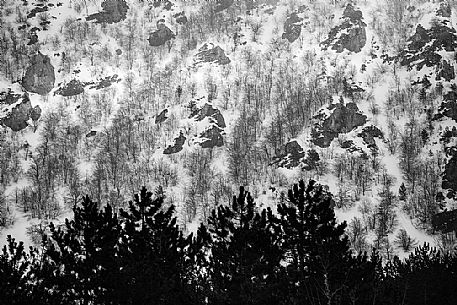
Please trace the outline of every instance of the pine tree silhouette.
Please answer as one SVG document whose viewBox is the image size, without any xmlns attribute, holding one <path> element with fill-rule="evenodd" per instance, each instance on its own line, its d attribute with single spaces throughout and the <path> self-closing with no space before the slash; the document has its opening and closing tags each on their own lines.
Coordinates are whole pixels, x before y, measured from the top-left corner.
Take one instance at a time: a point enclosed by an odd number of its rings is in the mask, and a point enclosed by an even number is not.
<svg viewBox="0 0 457 305">
<path fill-rule="evenodd" d="M 128 280 L 123 291 L 124 303 L 129 304 L 189 304 L 193 298 L 188 294 L 190 290 L 187 286 L 186 269 L 190 260 L 186 253 L 186 248 L 191 244 L 192 236 L 184 238 L 176 223 L 174 215 L 174 206 L 163 209 L 163 196 L 152 200 L 152 194 L 143 187 L 139 195 L 135 195 L 134 201 L 130 201 L 128 211 L 121 210 L 120 214 L 123 218 L 123 229 L 120 246 L 120 255 L 123 267 L 122 276 Z"/>
<path fill-rule="evenodd" d="M 208 232 L 210 233 L 211 256 L 210 265 L 210 282 L 213 293 L 209 295 L 209 304 L 252 304 L 279 303 L 277 294 L 278 290 L 276 276 L 282 257 L 278 236 L 277 220 L 270 208 L 257 213 L 254 201 L 250 194 L 241 187 L 238 197 L 234 197 L 231 206 L 219 206 L 209 218 Z"/>
<path fill-rule="evenodd" d="M 283 245 L 288 254 L 288 286 L 292 293 L 296 295 L 297 300 L 305 300 L 312 305 L 320 303 L 331 304 L 342 295 L 344 289 L 348 282 L 349 268 L 348 264 L 350 257 L 348 238 L 343 234 L 347 223 L 337 224 L 333 208 L 333 201 L 330 194 L 323 191 L 322 187 L 317 185 L 312 179 L 306 187 L 302 180 L 288 192 L 288 202 L 279 205 L 278 210 L 281 220 Z"/>
</svg>

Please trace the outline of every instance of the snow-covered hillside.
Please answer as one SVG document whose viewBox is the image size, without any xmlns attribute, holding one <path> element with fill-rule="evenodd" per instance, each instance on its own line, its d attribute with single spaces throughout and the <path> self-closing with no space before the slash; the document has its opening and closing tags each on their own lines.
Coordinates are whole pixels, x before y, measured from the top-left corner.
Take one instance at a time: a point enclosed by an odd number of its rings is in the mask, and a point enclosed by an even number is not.
<svg viewBox="0 0 457 305">
<path fill-rule="evenodd" d="M 457 7 L 454 1 L 394 0 L 369 1 L 289 0 L 148 1 L 130 0 L 17 1 L 3 0 L 0 4 L 0 189 L 1 243 L 9 233 L 30 245 L 48 221 L 60 221 L 71 215 L 71 209 L 85 193 L 101 204 L 111 203 L 118 210 L 143 186 L 165 195 L 167 203 L 176 205 L 180 225 L 189 232 L 194 231 L 216 205 L 228 203 L 240 185 L 246 185 L 260 206 L 274 206 L 284 198 L 284 192 L 300 179 L 315 179 L 333 192 L 339 220 L 348 222 L 348 232 L 355 251 L 378 247 L 383 254 L 405 256 L 413 248 L 402 245 L 400 236 L 410 236 L 411 244 L 427 242 L 449 250 L 455 243 L 454 235 L 433 231 L 434 214 L 457 208 L 457 88 L 455 80 L 457 37 L 456 31 Z"/>
</svg>

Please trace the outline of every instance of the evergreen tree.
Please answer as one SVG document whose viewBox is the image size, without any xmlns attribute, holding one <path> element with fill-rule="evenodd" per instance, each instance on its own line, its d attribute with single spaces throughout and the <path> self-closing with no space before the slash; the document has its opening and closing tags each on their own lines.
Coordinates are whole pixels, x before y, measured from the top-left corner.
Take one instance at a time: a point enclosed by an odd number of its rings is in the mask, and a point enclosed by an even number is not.
<svg viewBox="0 0 457 305">
<path fill-rule="evenodd" d="M 31 264 L 30 256 L 25 253 L 23 241 L 18 243 L 9 234 L 7 237 L 7 245 L 4 246 L 0 255 L 0 304 L 28 304 L 31 300 L 29 299 L 28 282 L 29 268 Z"/>
<path fill-rule="evenodd" d="M 209 296 L 209 304 L 265 304 L 266 302 L 278 304 L 279 300 L 276 273 L 279 268 L 282 257 L 282 253 L 279 242 L 277 220 L 270 209 L 257 212 L 253 198 L 241 186 L 239 196 L 234 198 L 231 206 L 219 206 L 209 218 L 208 230 L 211 235 L 209 240 L 211 252 L 210 269 L 210 284 L 212 292 Z"/>
<path fill-rule="evenodd" d="M 119 249 L 122 266 L 121 277 L 126 279 L 124 289 L 120 290 L 119 300 L 122 300 L 121 304 L 187 304 L 191 303 L 192 297 L 189 293 L 190 289 L 187 285 L 186 268 L 190 259 L 187 255 L 186 248 L 191 244 L 192 236 L 184 238 L 176 223 L 174 215 L 174 206 L 163 209 L 163 196 L 152 200 L 152 194 L 143 187 L 139 195 L 135 195 L 134 201 L 130 201 L 128 211 L 121 210 L 120 213 L 123 218 L 123 229 Z"/>
<path fill-rule="evenodd" d="M 70 304 L 76 300 L 84 304 L 109 302 L 112 292 L 119 288 L 115 285 L 119 280 L 117 253 L 117 249 L 121 226 L 116 214 L 112 210 L 111 206 L 107 205 L 103 210 L 98 210 L 98 204 L 86 196 L 79 206 L 75 206 L 73 220 L 66 219 L 64 227 L 56 227 L 51 222 L 49 240 L 44 239 L 45 246 L 43 256 L 43 262 L 40 268 L 44 278 L 43 285 L 50 289 L 50 297 L 59 296 L 62 302 L 66 302 Z"/>
<path fill-rule="evenodd" d="M 307 186 L 302 180 L 291 189 L 288 194 L 288 202 L 279 205 L 278 210 L 281 220 L 283 247 L 287 252 L 289 265 L 287 269 L 289 291 L 296 296 L 296 301 L 301 300 L 305 303 L 314 304 L 324 303 L 333 305 L 337 299 L 341 298 L 348 283 L 349 268 L 348 264 L 350 256 L 348 238 L 344 234 L 346 223 L 337 224 L 333 208 L 334 203 L 331 195 L 325 191 L 311 180 Z"/>
</svg>

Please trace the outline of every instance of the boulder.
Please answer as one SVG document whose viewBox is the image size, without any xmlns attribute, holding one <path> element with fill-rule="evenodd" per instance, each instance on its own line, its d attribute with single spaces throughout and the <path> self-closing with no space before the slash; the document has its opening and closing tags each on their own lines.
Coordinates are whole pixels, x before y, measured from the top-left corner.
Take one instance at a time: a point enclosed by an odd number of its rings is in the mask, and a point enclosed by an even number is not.
<svg viewBox="0 0 457 305">
<path fill-rule="evenodd" d="M 221 65 L 225 65 L 230 63 L 230 59 L 226 56 L 224 50 L 220 47 L 209 43 L 205 43 L 198 51 L 196 55 L 196 64 L 203 62 L 210 63 L 216 63 Z"/>
<path fill-rule="evenodd" d="M 406 66 L 409 70 L 415 67 L 417 71 L 421 70 L 423 66 L 432 67 L 436 67 L 441 65 L 442 58 L 441 51 L 451 52 L 453 53 L 457 47 L 457 39 L 456 30 L 453 28 L 448 26 L 448 22 L 445 20 L 432 22 L 432 25 L 430 29 L 425 29 L 420 23 L 416 28 L 415 34 L 408 39 L 408 44 L 405 50 L 401 51 L 397 58 L 402 66 Z"/>
<path fill-rule="evenodd" d="M 103 89 L 109 87 L 114 83 L 120 82 L 122 80 L 120 79 L 119 79 L 117 74 L 113 74 L 115 75 L 105 77 L 101 79 L 97 82 L 93 82 L 85 83 L 85 85 L 90 85 L 89 89 L 94 89 L 98 90 Z"/>
<path fill-rule="evenodd" d="M 286 20 L 284 26 L 284 33 L 282 34 L 282 38 L 287 40 L 291 43 L 298 39 L 301 33 L 301 30 L 303 18 L 299 17 L 296 12 L 293 12 Z"/>
<path fill-rule="evenodd" d="M 374 137 L 378 138 L 383 139 L 383 134 L 381 130 L 377 127 L 372 125 L 368 126 L 367 126 L 362 129 L 362 132 L 361 132 L 357 135 L 362 138 L 365 144 L 367 144 L 367 147 L 373 150 L 377 150 L 377 146 Z"/>
<path fill-rule="evenodd" d="M 85 89 L 86 84 L 79 81 L 79 80 L 74 79 L 72 80 L 62 87 L 61 87 L 55 91 L 55 94 L 61 95 L 66 97 L 78 95 L 84 92 L 84 87 Z"/>
<path fill-rule="evenodd" d="M 172 154 L 180 152 L 183 148 L 183 146 L 186 140 L 186 138 L 183 133 L 184 132 L 180 131 L 180 135 L 176 138 L 174 140 L 174 144 L 169 146 L 165 149 L 163 153 L 166 154 Z"/>
<path fill-rule="evenodd" d="M 174 38 L 175 38 L 175 34 L 167 27 L 162 22 L 158 22 L 157 25 L 158 29 L 150 34 L 148 40 L 150 46 L 160 46 L 164 45 L 167 41 L 169 41 Z"/>
<path fill-rule="evenodd" d="M 46 95 L 53 89 L 55 80 L 55 75 L 54 68 L 51 63 L 49 57 L 40 53 L 38 53 L 32 57 L 29 65 L 22 80 L 22 85 L 26 91 L 36 93 L 42 95 Z"/>
<path fill-rule="evenodd" d="M 446 61 L 448 60 L 443 60 L 441 64 L 442 65 L 437 66 L 437 70 L 436 79 L 437 80 L 439 81 L 442 78 L 447 81 L 451 81 L 451 80 L 455 79 L 455 75 L 454 66 Z"/>
<path fill-rule="evenodd" d="M 342 102 L 330 105 L 327 109 L 333 112 L 327 117 L 322 111 L 313 118 L 317 121 L 314 125 L 311 132 L 312 142 L 316 145 L 323 148 L 325 147 L 329 147 L 331 142 L 341 133 L 346 133 L 351 131 L 357 127 L 364 125 L 366 122 L 367 117 L 361 113 L 355 103 L 348 103 L 345 105 Z"/>
<path fill-rule="evenodd" d="M 88 21 L 95 20 L 96 23 L 106 23 L 110 24 L 117 23 L 125 19 L 127 15 L 127 12 L 129 8 L 125 0 L 104 0 L 101 6 L 103 11 L 88 16 L 86 19 Z"/>
<path fill-rule="evenodd" d="M 366 25 L 363 21 L 363 16 L 361 10 L 355 9 L 353 5 L 349 3 L 344 10 L 342 18 L 343 20 L 341 24 L 331 29 L 327 40 L 321 43 L 324 48 L 330 48 L 340 53 L 346 50 L 357 53 L 360 52 L 366 43 Z"/>
<path fill-rule="evenodd" d="M 38 105 L 34 107 L 33 107 L 30 113 L 30 117 L 32 120 L 33 121 L 38 121 L 41 116 L 42 111 L 40 107 Z"/>
<path fill-rule="evenodd" d="M 168 117 L 166 116 L 168 112 L 168 109 L 165 109 L 161 111 L 160 114 L 157 115 L 155 119 L 155 124 L 160 124 L 165 121 Z"/>
<path fill-rule="evenodd" d="M 292 140 L 285 145 L 280 155 L 275 157 L 271 164 L 275 164 L 279 167 L 289 168 L 296 167 L 300 164 L 305 155 L 304 151 L 300 144 L 296 140 Z"/>
<path fill-rule="evenodd" d="M 184 11 L 178 13 L 173 15 L 173 16 L 175 19 L 177 23 L 182 25 L 187 23 L 188 21 L 187 17 L 185 16 Z"/>
<path fill-rule="evenodd" d="M 450 211 L 446 211 L 433 215 L 432 220 L 432 224 L 434 231 L 439 231 L 444 234 L 446 233 L 453 232 L 453 231 L 457 233 L 457 209 L 455 209 Z"/>
<path fill-rule="evenodd" d="M 222 136 L 221 133 L 221 129 L 214 125 L 211 126 L 211 127 L 207 129 L 202 133 L 200 134 L 200 138 L 204 139 L 203 140 L 200 144 L 202 148 L 209 148 L 220 147 L 224 145 L 224 141 Z"/>
<path fill-rule="evenodd" d="M 224 118 L 219 109 L 215 109 L 211 104 L 205 103 L 205 105 L 200 109 L 196 109 L 192 112 L 190 117 L 194 117 L 197 121 L 201 121 L 205 118 L 207 117 L 209 118 L 211 123 L 215 123 L 219 128 L 225 128 L 226 126 Z"/>
<path fill-rule="evenodd" d="M 11 100 L 0 100 L 0 124 L 9 127 L 11 130 L 16 132 L 25 129 L 28 125 L 27 121 L 30 119 L 36 121 L 40 118 L 41 114 L 41 110 L 39 106 L 32 108 L 31 101 L 26 93 L 19 99 L 17 101 L 10 104 Z M 1 106 L 6 105 L 3 107 Z M 16 97 L 13 98 L 16 99 Z"/>
</svg>

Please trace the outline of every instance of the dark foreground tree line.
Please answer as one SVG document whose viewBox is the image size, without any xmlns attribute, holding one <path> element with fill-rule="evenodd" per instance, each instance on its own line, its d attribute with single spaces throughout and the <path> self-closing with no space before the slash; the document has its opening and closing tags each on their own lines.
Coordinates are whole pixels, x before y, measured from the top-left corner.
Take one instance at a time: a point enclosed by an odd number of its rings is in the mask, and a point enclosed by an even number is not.
<svg viewBox="0 0 457 305">
<path fill-rule="evenodd" d="M 231 206 L 220 206 L 211 214 L 207 225 L 200 225 L 197 234 L 185 236 L 177 225 L 173 206 L 165 208 L 163 197 L 154 198 L 144 187 L 129 205 L 128 209 L 115 214 L 109 205 L 101 209 L 87 196 L 74 210 L 74 220 L 66 220 L 63 227 L 49 226 L 50 233 L 43 237 L 41 248 L 25 251 L 23 244 L 10 237 L 0 256 L 0 304 L 319 304 L 457 304 L 457 256 L 449 254 L 443 254 L 425 245 L 419 248 L 403 262 L 397 258 L 384 263 L 375 250 L 369 257 L 366 253 L 352 253 L 345 232 L 346 224 L 336 222 L 331 195 L 313 181 L 307 185 L 301 181 L 288 192 L 288 199 L 277 206 L 277 212 L 256 207 L 253 198 L 242 187 L 238 196 L 234 196 Z"/>
</svg>

